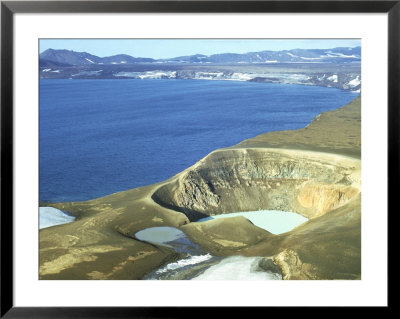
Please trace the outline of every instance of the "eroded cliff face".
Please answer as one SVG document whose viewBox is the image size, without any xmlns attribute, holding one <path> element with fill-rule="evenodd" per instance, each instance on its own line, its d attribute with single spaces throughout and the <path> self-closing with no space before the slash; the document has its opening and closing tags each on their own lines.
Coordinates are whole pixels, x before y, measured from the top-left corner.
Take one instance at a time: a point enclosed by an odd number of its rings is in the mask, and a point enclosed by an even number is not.
<svg viewBox="0 0 400 319">
<path fill-rule="evenodd" d="M 192 222 L 200 217 L 241 211 L 272 210 L 295 211 L 309 218 L 314 218 L 322 215 L 331 210 L 344 205 L 359 192 L 360 179 L 359 174 L 360 169 L 358 160 L 339 156 L 319 153 L 270 149 L 257 149 L 236 149 L 220 150 L 212 153 L 156 190 L 152 198 L 159 204 L 185 213 Z"/>
</svg>

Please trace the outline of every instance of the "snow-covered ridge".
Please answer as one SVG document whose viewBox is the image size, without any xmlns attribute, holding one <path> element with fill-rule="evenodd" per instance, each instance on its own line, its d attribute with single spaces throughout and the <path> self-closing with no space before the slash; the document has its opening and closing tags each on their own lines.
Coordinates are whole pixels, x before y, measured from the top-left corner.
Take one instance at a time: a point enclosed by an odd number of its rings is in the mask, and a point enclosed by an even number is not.
<svg viewBox="0 0 400 319">
<path fill-rule="evenodd" d="M 352 73 L 344 71 L 336 72 L 312 72 L 306 71 L 300 68 L 298 72 L 294 72 L 264 71 L 261 67 L 259 72 L 245 72 L 246 68 L 242 71 L 231 70 L 226 68 L 216 68 L 212 67 L 201 70 L 196 70 L 188 68 L 171 68 L 166 70 L 158 69 L 154 70 L 138 71 L 123 70 L 111 71 L 104 67 L 100 70 L 92 67 L 86 70 L 78 69 L 71 69 L 76 72 L 67 73 L 65 70 L 46 68 L 41 69 L 41 78 L 58 78 L 81 79 L 101 78 L 148 79 L 181 79 L 204 80 L 245 81 L 265 83 L 295 84 L 308 85 L 312 85 L 328 87 L 333 87 L 358 92 L 361 87 L 361 74 L 356 70 Z M 270 61 L 270 63 L 276 63 L 276 61 Z"/>
<path fill-rule="evenodd" d="M 215 72 L 181 70 L 179 71 L 171 71 L 153 70 L 155 71 L 133 72 L 122 72 L 114 73 L 113 77 L 122 78 L 147 79 L 184 79 L 207 80 L 243 81 L 274 83 L 291 84 L 316 85 L 332 87 L 337 87 L 343 89 L 351 90 L 355 91 L 359 89 L 361 84 L 360 75 L 356 74 L 342 74 L 340 75 L 331 73 L 317 74 L 293 73 L 262 73 L 214 71 Z"/>
</svg>

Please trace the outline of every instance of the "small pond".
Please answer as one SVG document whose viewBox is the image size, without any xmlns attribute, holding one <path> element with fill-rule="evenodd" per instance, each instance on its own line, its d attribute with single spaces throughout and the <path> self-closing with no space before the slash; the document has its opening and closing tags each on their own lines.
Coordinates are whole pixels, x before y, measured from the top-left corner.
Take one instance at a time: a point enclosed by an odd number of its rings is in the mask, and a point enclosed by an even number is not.
<svg viewBox="0 0 400 319">
<path fill-rule="evenodd" d="M 228 218 L 233 217 L 242 216 L 248 219 L 255 225 L 268 231 L 273 234 L 279 234 L 287 232 L 307 221 L 308 219 L 297 213 L 274 210 L 260 210 L 258 211 L 240 212 L 217 215 L 204 218 L 197 221 L 198 222 L 202 222 L 222 218 Z"/>
</svg>

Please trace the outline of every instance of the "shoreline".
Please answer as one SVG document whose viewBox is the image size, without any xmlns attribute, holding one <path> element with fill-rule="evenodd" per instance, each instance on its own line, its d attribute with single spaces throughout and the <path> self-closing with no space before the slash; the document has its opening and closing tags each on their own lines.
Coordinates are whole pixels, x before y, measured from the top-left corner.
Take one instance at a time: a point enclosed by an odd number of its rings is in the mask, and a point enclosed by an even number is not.
<svg viewBox="0 0 400 319">
<path fill-rule="evenodd" d="M 356 94 L 360 94 L 361 90 L 358 88 L 357 90 L 353 90 L 350 88 L 336 87 L 336 86 L 317 84 L 313 83 L 291 82 L 284 82 L 262 81 L 245 80 L 235 79 L 228 79 L 230 78 L 222 79 L 195 78 L 146 78 L 122 77 L 110 77 L 106 78 L 92 77 L 87 78 L 83 77 L 81 78 L 41 78 L 38 80 L 187 80 L 202 81 L 222 81 L 245 82 L 249 83 L 272 84 L 295 85 L 312 86 L 337 89 L 348 92 Z"/>
<path fill-rule="evenodd" d="M 40 67 L 39 79 L 178 79 L 225 80 L 246 82 L 290 84 L 308 85 L 337 88 L 349 91 L 358 91 L 361 87 L 361 63 L 356 63 L 352 64 L 312 63 L 301 62 L 303 63 L 245 64 L 168 64 L 93 65 L 80 66 L 58 67 Z"/>
</svg>

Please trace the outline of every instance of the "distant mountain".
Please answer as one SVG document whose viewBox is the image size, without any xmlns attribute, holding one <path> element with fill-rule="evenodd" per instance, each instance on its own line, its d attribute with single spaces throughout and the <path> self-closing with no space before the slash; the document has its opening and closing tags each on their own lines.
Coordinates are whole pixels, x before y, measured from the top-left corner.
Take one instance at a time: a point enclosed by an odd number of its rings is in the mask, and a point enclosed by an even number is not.
<svg viewBox="0 0 400 319">
<path fill-rule="evenodd" d="M 124 64 L 147 63 L 178 63 L 201 64 L 205 63 L 212 64 L 235 64 L 244 63 L 248 64 L 257 63 L 265 64 L 272 63 L 336 63 L 361 62 L 361 47 L 356 47 L 352 48 L 346 47 L 339 47 L 331 49 L 299 49 L 276 51 L 269 51 L 251 52 L 242 54 L 232 53 L 215 54 L 210 56 L 198 54 L 187 56 L 183 56 L 167 59 L 158 59 L 134 57 L 125 54 L 121 54 L 108 57 L 100 57 L 84 52 L 78 52 L 67 50 L 59 50 L 49 49 L 40 54 L 40 60 L 57 63 L 75 66 L 84 65 L 109 64 Z"/>
<path fill-rule="evenodd" d="M 40 59 L 49 61 L 56 62 L 73 65 L 83 65 L 98 64 L 102 59 L 98 57 L 85 52 L 78 52 L 67 50 L 60 50 L 48 49 L 40 54 Z"/>
<path fill-rule="evenodd" d="M 60 63 L 72 65 L 74 66 L 79 65 L 107 64 L 128 64 L 144 62 L 153 62 L 156 60 L 149 58 L 136 58 L 128 55 L 122 54 L 112 56 L 108 57 L 100 57 L 84 52 L 78 52 L 67 50 L 60 50 L 48 49 L 40 54 L 40 60 L 42 60 Z"/>
<path fill-rule="evenodd" d="M 52 61 L 51 61 L 44 59 L 40 58 L 39 61 L 39 67 L 42 68 L 49 68 L 66 67 L 70 67 L 73 65 L 69 64 L 60 62 Z"/>
<path fill-rule="evenodd" d="M 332 63 L 355 62 L 361 62 L 361 47 L 356 47 L 354 48 L 315 49 L 299 49 L 276 51 L 269 51 L 251 52 L 243 54 L 228 53 L 220 54 L 216 54 L 208 56 L 202 55 L 198 55 L 186 56 L 161 60 L 165 62 L 186 63 L 216 63 L 220 64 L 237 63 L 312 63 Z"/>
</svg>

